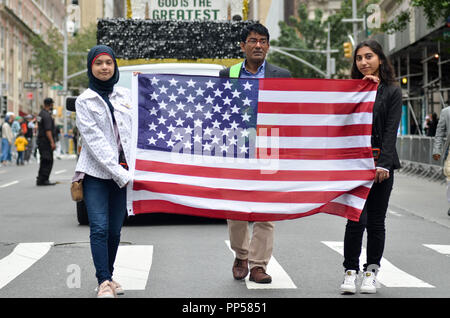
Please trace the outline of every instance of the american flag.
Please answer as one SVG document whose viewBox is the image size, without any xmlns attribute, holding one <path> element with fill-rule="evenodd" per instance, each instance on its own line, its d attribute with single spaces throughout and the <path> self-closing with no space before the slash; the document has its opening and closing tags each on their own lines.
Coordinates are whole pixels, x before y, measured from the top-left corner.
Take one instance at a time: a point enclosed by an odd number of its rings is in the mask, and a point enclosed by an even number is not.
<svg viewBox="0 0 450 318">
<path fill-rule="evenodd" d="M 337 215 L 353 220 L 358 220 L 373 182 L 375 171 L 371 147 L 372 110 L 377 88 L 375 83 L 359 80 L 285 79 L 235 79 L 200 76 L 139 74 L 133 86 L 134 115 L 133 119 L 135 146 L 131 167 L 134 177 L 128 188 L 129 215 L 158 212 L 252 221 L 272 221 L 298 218 L 321 212 Z"/>
</svg>

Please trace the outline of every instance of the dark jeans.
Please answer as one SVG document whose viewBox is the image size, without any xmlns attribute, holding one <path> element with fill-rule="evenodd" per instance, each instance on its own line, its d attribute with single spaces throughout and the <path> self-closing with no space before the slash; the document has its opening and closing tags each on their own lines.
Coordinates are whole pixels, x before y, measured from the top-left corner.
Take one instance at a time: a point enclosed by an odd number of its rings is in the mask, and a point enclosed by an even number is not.
<svg viewBox="0 0 450 318">
<path fill-rule="evenodd" d="M 105 180 L 86 175 L 83 181 L 83 185 L 84 199 L 88 215 L 90 227 L 90 239 L 91 251 L 96 271 L 96 276 L 99 284 L 106 280 L 112 280 L 115 259 L 120 241 L 120 235 L 126 211 L 126 188 L 119 188 L 117 184 L 112 180 Z"/>
<path fill-rule="evenodd" d="M 49 180 L 53 164 L 53 151 L 49 143 L 42 143 L 39 145 L 40 163 L 40 167 L 38 172 L 37 181 L 39 182 L 43 182 Z"/>
<path fill-rule="evenodd" d="M 23 165 L 24 161 L 24 151 L 18 151 L 17 153 L 18 155 L 16 160 L 16 164 L 19 165 L 19 164 Z"/>
<path fill-rule="evenodd" d="M 385 242 L 385 220 L 389 199 L 393 185 L 394 179 L 393 172 L 390 172 L 390 178 L 380 183 L 374 183 L 371 189 L 362 213 L 358 222 L 348 220 L 345 233 L 344 242 L 344 261 L 343 265 L 346 270 L 354 270 L 359 271 L 359 258 L 361 253 L 364 230 L 367 229 L 367 263 L 363 265 L 365 271 L 368 265 L 375 265 L 380 266 L 380 262 L 383 254 Z"/>
</svg>

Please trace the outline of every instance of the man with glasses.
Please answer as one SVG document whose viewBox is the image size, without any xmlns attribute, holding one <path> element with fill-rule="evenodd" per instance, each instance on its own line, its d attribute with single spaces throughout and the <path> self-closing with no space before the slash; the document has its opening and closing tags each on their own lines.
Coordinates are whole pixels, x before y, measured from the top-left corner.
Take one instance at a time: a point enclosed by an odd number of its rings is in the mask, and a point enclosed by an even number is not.
<svg viewBox="0 0 450 318">
<path fill-rule="evenodd" d="M 230 245 L 236 256 L 232 267 L 233 277 L 237 280 L 242 280 L 248 275 L 250 266 L 250 280 L 259 283 L 271 283 L 272 279 L 266 272 L 267 265 L 272 255 L 274 234 L 274 226 L 273 222 L 254 222 L 252 235 L 249 234 L 249 222 L 245 221 L 231 220 L 227 220 L 230 239 Z M 235 78 L 287 78 L 291 77 L 291 73 L 287 70 L 268 63 L 265 59 L 270 46 L 269 43 L 270 37 L 267 28 L 259 23 L 255 23 L 245 28 L 242 33 L 240 46 L 245 55 L 245 61 L 235 65 L 220 72 L 220 77 Z"/>
</svg>

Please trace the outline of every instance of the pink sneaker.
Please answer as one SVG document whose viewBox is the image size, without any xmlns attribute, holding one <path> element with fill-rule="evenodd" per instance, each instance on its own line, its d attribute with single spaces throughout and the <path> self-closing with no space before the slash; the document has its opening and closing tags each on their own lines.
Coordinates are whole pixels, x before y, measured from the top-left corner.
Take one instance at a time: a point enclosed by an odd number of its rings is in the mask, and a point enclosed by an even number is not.
<svg viewBox="0 0 450 318">
<path fill-rule="evenodd" d="M 116 293 L 111 281 L 104 281 L 98 288 L 97 298 L 116 298 Z"/>
</svg>

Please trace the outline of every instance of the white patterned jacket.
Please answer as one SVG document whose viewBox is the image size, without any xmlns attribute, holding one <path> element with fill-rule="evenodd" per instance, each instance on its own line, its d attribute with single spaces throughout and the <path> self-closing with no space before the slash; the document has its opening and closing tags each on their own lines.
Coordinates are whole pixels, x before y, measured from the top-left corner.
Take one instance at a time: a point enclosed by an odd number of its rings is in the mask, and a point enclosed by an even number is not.
<svg viewBox="0 0 450 318">
<path fill-rule="evenodd" d="M 107 104 L 98 93 L 90 89 L 86 89 L 76 100 L 76 123 L 82 138 L 82 148 L 75 170 L 101 179 L 113 179 L 122 189 L 131 179 L 131 173 L 123 168 L 119 163 L 119 153 L 118 146 L 113 126 L 112 116 Z M 131 127 L 132 123 L 131 114 L 131 95 L 130 90 L 122 87 L 115 86 L 113 91 L 110 96 L 110 101 L 114 108 L 114 114 L 116 121 L 121 144 L 128 163 L 130 159 L 131 149 Z"/>
</svg>

